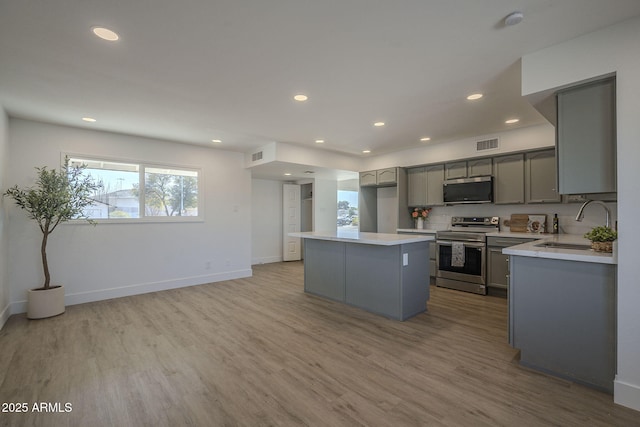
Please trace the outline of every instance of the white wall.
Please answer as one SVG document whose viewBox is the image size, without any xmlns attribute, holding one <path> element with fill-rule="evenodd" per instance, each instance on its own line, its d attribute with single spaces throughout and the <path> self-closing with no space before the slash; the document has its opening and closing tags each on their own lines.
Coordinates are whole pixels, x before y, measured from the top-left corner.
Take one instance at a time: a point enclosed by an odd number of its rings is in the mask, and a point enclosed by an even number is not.
<svg viewBox="0 0 640 427">
<path fill-rule="evenodd" d="M 252 265 L 257 264 L 276 262 L 282 261 L 283 247 L 283 225 L 282 203 L 283 183 L 279 181 L 252 179 L 252 199 L 251 204 L 253 213 L 251 222 L 252 228 L 251 238 L 252 242 Z"/>
<path fill-rule="evenodd" d="M 282 241 L 283 237 L 282 222 L 282 181 L 252 179 L 252 209 L 259 217 L 252 219 L 252 264 L 258 264 L 282 261 Z M 316 179 L 298 181 L 296 184 L 313 183 L 313 201 L 312 205 L 314 210 L 312 215 L 314 231 L 335 231 L 337 227 L 336 221 L 337 217 L 337 194 L 338 182 L 334 180 Z"/>
<path fill-rule="evenodd" d="M 326 150 L 319 149 L 316 147 L 310 148 L 291 144 L 281 143 L 277 143 L 277 152 L 276 157 L 278 161 L 307 165 L 322 167 L 333 169 L 351 171 L 358 171 L 361 165 L 361 159 L 356 156 L 351 156 Z"/>
<path fill-rule="evenodd" d="M 195 223 L 101 224 L 95 227 L 85 224 L 64 224 L 50 236 L 48 251 L 53 284 L 64 284 L 66 288 L 66 303 L 72 304 L 247 276 L 251 275 L 250 221 L 252 217 L 250 172 L 243 168 L 243 154 L 152 139 L 45 124 L 11 118 L 9 122 L 9 140 L 11 156 L 7 179 L 9 184 L 32 185 L 35 166 L 59 167 L 61 152 L 197 167 L 202 169 L 202 183 L 204 187 L 204 221 Z M 35 223 L 15 206 L 9 209 L 9 278 L 12 313 L 25 311 L 26 290 L 41 285 L 43 277 L 39 253 L 41 234 Z"/>
<path fill-rule="evenodd" d="M 523 96 L 562 87 L 613 72 L 617 74 L 617 163 L 619 238 L 617 296 L 617 373 L 614 385 L 614 401 L 640 411 L 640 285 L 638 279 L 638 264 L 637 246 L 640 241 L 640 227 L 637 222 L 640 194 L 637 189 L 640 178 L 640 93 L 640 17 L 623 22 L 526 56 L 522 59 L 522 84 Z"/>
<path fill-rule="evenodd" d="M 337 228 L 337 180 L 315 179 L 314 182 L 313 201 L 314 211 L 313 215 L 314 231 L 331 231 L 335 232 Z"/>
<path fill-rule="evenodd" d="M 555 146 L 555 128 L 549 124 L 534 126 L 511 130 L 490 135 L 481 136 L 443 143 L 430 143 L 420 147 L 377 156 L 366 159 L 362 170 L 371 170 L 397 166 L 407 167 L 476 157 L 492 156 L 512 152 Z M 476 141 L 494 137 L 499 137 L 499 149 L 476 151 Z"/>
<path fill-rule="evenodd" d="M 9 200 L 1 196 L 0 201 L 0 330 L 10 315 L 10 290 L 8 278 L 8 221 L 6 217 L 6 207 Z M 4 192 L 8 186 L 6 176 L 9 163 L 8 118 L 3 108 L 0 105 L 0 192 Z"/>
</svg>

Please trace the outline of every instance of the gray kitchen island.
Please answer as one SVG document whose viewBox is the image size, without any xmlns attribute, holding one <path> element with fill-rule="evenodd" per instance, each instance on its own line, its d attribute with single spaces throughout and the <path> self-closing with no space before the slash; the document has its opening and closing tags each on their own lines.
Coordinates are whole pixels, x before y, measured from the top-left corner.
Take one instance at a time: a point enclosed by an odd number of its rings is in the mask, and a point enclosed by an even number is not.
<svg viewBox="0 0 640 427">
<path fill-rule="evenodd" d="M 290 233 L 290 236 L 304 238 L 304 291 L 308 293 L 348 304 L 374 313 L 398 320 L 405 320 L 426 310 L 426 304 L 429 298 L 429 242 L 435 239 L 430 236 L 416 236 L 380 233 L 362 233 L 355 231 L 346 232 L 312 232 Z"/>
</svg>

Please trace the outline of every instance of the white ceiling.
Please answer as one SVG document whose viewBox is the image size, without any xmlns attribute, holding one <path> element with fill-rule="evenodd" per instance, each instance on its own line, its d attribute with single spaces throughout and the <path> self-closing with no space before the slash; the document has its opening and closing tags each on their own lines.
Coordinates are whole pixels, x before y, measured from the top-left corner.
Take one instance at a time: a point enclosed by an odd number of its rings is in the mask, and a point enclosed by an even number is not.
<svg viewBox="0 0 640 427">
<path fill-rule="evenodd" d="M 273 141 L 285 142 L 361 156 L 364 149 L 372 149 L 372 155 L 418 146 L 422 136 L 430 136 L 433 143 L 494 133 L 505 129 L 542 123 L 546 120 L 520 96 L 520 60 L 523 55 L 640 14 L 640 0 L 395 0 L 186 0 L 154 0 L 121 2 L 98 0 L 1 0 L 0 5 L 0 102 L 10 116 L 211 146 L 210 139 L 221 139 L 220 148 L 244 152 Z M 120 33 L 121 39 L 113 44 L 94 37 L 90 29 L 99 24 Z M 501 20 L 515 9 L 524 12 L 523 23 L 506 28 Z M 301 92 L 310 96 L 306 104 L 292 101 L 293 94 Z M 473 103 L 464 98 L 475 91 L 486 95 Z M 508 126 L 503 121 L 516 116 L 521 122 Z M 98 119 L 92 124 L 80 121 L 85 115 Z M 388 124 L 380 129 L 371 126 L 378 119 Z M 327 141 L 322 146 L 314 143 L 319 137 Z"/>
</svg>

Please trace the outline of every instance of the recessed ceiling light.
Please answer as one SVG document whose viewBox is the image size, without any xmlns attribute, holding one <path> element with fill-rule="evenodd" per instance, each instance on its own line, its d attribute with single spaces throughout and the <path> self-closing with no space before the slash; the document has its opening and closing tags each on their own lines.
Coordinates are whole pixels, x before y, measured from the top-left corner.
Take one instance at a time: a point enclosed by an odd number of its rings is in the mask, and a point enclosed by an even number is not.
<svg viewBox="0 0 640 427">
<path fill-rule="evenodd" d="M 96 122 L 96 119 L 89 117 L 83 117 L 82 120 L 86 122 Z"/>
<path fill-rule="evenodd" d="M 319 144 L 323 144 L 325 141 L 322 139 L 318 139 L 314 141 L 316 142 L 314 143 Z"/>
<path fill-rule="evenodd" d="M 509 119 L 504 122 L 507 124 L 513 124 L 519 122 L 519 119 L 515 118 L 511 119 Z"/>
<path fill-rule="evenodd" d="M 363 150 L 362 153 L 367 154 L 372 152 L 369 150 Z"/>
<path fill-rule="evenodd" d="M 289 173 L 284 173 L 285 176 L 290 176 L 293 174 Z"/>
<path fill-rule="evenodd" d="M 376 122 L 375 121 L 374 126 L 379 127 L 385 126 L 385 123 L 380 121 L 381 122 Z"/>
<path fill-rule="evenodd" d="M 506 26 L 511 26 L 519 24 L 523 19 L 523 13 L 519 11 L 515 11 L 505 17 L 504 22 Z"/>
<path fill-rule="evenodd" d="M 483 97 L 483 94 L 479 93 L 475 93 L 470 95 L 465 99 L 470 100 L 475 100 L 479 99 Z"/>
<path fill-rule="evenodd" d="M 425 142 L 427 141 L 429 141 L 432 139 L 429 137 L 424 137 L 419 140 Z"/>
<path fill-rule="evenodd" d="M 309 98 L 306 95 L 302 94 L 298 94 L 294 96 L 294 100 L 302 102 L 307 100 Z"/>
<path fill-rule="evenodd" d="M 211 142 L 214 143 L 220 143 L 223 142 L 219 139 L 212 139 Z"/>
<path fill-rule="evenodd" d="M 102 27 L 92 27 L 92 32 L 97 36 L 105 40 L 110 41 L 116 41 L 119 39 L 119 35 L 113 31 L 109 29 Z"/>
</svg>

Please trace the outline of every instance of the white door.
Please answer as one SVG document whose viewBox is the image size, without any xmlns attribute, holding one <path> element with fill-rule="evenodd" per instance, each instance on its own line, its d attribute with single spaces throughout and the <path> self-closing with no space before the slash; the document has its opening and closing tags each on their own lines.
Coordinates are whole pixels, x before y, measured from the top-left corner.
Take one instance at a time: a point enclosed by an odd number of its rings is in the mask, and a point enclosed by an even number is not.
<svg viewBox="0 0 640 427">
<path fill-rule="evenodd" d="M 300 231 L 301 221 L 300 222 L 301 206 L 300 196 L 301 192 L 301 186 L 293 184 L 283 184 L 283 260 L 288 261 L 301 260 L 301 238 L 289 237 L 288 233 Z"/>
</svg>

